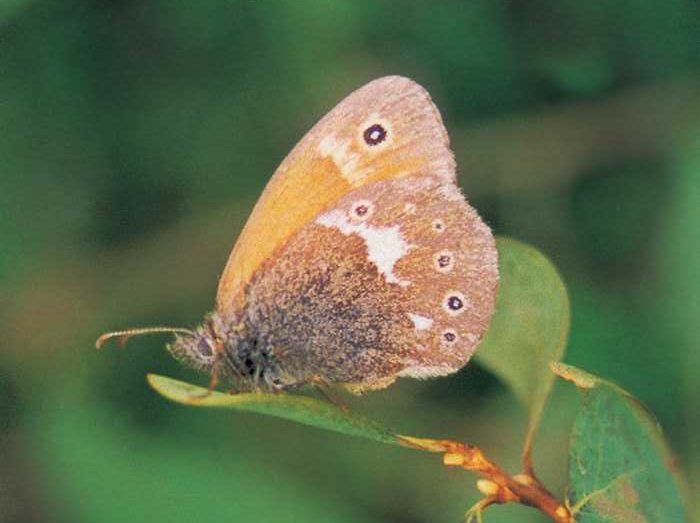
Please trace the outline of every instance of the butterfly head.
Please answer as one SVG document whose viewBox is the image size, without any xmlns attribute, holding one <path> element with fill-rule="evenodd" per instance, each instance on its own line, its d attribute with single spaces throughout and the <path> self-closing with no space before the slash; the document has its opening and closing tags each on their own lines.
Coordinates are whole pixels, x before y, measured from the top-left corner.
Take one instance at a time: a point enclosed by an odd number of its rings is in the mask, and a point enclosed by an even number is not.
<svg viewBox="0 0 700 523">
<path fill-rule="evenodd" d="M 214 328 L 213 324 L 209 321 L 206 321 L 194 331 L 176 334 L 175 340 L 167 346 L 170 353 L 180 362 L 196 370 L 209 373 L 212 372 L 223 346 L 223 342 L 219 334 Z"/>
<path fill-rule="evenodd" d="M 213 312 L 206 316 L 204 322 L 194 330 L 166 326 L 136 328 L 106 333 L 100 336 L 96 342 L 98 350 L 109 340 L 115 339 L 120 345 L 124 345 L 131 337 L 152 334 L 175 333 L 175 340 L 167 345 L 168 351 L 179 361 L 190 368 L 225 379 L 238 392 L 261 390 L 269 391 L 282 389 L 295 384 L 294 378 L 280 368 L 275 357 L 275 351 L 267 344 L 261 342 L 259 330 L 252 329 L 245 323 L 228 314 L 225 319 L 217 312 Z"/>
<path fill-rule="evenodd" d="M 196 370 L 211 374 L 219 375 L 232 384 L 237 391 L 242 392 L 257 390 L 270 390 L 284 388 L 286 382 L 277 367 L 271 350 L 258 341 L 257 336 L 242 322 L 238 322 L 231 318 L 223 319 L 216 311 L 207 316 L 202 324 L 194 331 L 178 333 L 174 341 L 167 348 L 173 356 L 182 363 Z"/>
</svg>

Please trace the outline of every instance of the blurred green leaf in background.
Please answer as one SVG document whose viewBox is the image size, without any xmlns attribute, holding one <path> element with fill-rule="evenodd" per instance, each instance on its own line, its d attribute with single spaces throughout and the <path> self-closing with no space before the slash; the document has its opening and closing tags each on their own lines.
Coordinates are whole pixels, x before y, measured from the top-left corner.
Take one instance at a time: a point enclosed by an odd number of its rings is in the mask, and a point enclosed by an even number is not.
<svg viewBox="0 0 700 523">
<path fill-rule="evenodd" d="M 511 239 L 502 238 L 497 241 L 499 256 L 499 291 L 495 313 L 488 332 L 477 353 L 477 360 L 507 383 L 517 398 L 528 408 L 529 418 L 524 447 L 526 467 L 530 468 L 532 442 L 555 378 L 549 370 L 550 362 L 562 360 L 567 345 L 570 321 L 570 307 L 566 289 L 556 270 L 548 260 L 536 249 Z"/>
</svg>

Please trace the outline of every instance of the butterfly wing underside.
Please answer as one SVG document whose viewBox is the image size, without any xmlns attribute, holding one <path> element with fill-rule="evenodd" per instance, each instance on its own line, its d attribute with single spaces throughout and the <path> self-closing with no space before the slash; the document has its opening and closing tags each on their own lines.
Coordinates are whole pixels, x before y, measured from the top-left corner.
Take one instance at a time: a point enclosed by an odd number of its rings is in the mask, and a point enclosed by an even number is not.
<svg viewBox="0 0 700 523">
<path fill-rule="evenodd" d="M 343 100 L 308 132 L 277 169 L 255 207 L 230 256 L 220 280 L 217 295 L 217 310 L 223 313 L 240 305 L 244 299 L 244 288 L 261 266 L 297 232 L 322 212 L 350 192 L 378 181 L 428 173 L 444 181 L 455 181 L 455 167 L 446 132 L 439 113 L 426 91 L 413 81 L 403 77 L 391 76 L 372 81 Z"/>
<path fill-rule="evenodd" d="M 411 176 L 379 181 L 350 192 L 302 228 L 275 258 L 267 262 L 252 280 L 245 298 L 262 342 L 271 347 L 291 383 L 316 379 L 345 384 L 355 391 L 383 388 L 400 376 L 423 378 L 453 373 L 466 363 L 485 332 L 493 312 L 498 280 L 497 257 L 493 236 L 454 183 L 426 172 Z"/>
</svg>

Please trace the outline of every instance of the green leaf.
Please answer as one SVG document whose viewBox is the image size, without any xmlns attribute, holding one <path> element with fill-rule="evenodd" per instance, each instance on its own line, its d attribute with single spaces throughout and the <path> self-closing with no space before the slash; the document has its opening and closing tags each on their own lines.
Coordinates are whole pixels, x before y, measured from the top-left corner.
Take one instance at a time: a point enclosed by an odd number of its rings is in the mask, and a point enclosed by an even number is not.
<svg viewBox="0 0 700 523">
<path fill-rule="evenodd" d="M 527 461 L 529 457 L 532 439 L 539 423 L 546 400 L 551 390 L 555 377 L 549 370 L 549 362 L 561 360 L 566 347 L 570 323 L 570 307 L 566 289 L 557 271 L 550 261 L 537 249 L 509 238 L 498 238 L 497 243 L 500 271 L 500 287 L 494 316 L 487 335 L 475 354 L 477 361 L 493 372 L 512 388 L 517 398 L 529 408 L 530 414 L 524 453 Z"/>
<path fill-rule="evenodd" d="M 405 442 L 397 435 L 373 421 L 342 409 L 328 402 L 301 395 L 284 393 L 269 394 L 257 392 L 251 393 L 228 394 L 215 391 L 209 392 L 204 388 L 163 376 L 148 374 L 148 382 L 155 390 L 168 399 L 183 404 L 202 407 L 211 407 L 228 408 L 259 413 L 294 421 L 299 423 L 354 436 L 359 436 L 385 443 L 406 446 Z"/>
<path fill-rule="evenodd" d="M 582 404 L 574 422 L 569 453 L 569 502 L 578 523 L 651 523 L 665 521 L 679 523 L 686 520 L 681 491 L 681 482 L 674 468 L 673 460 L 655 420 L 641 403 L 621 388 L 579 369 L 563 364 L 553 364 L 552 368 L 558 375 L 575 383 L 582 393 Z"/>
</svg>

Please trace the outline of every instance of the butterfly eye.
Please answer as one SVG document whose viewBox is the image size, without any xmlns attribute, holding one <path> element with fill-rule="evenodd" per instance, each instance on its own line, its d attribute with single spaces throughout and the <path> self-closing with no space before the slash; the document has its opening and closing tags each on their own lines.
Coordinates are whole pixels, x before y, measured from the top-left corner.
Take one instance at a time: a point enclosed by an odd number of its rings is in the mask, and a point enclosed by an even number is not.
<svg viewBox="0 0 700 523">
<path fill-rule="evenodd" d="M 443 309 L 449 314 L 453 316 L 459 315 L 464 311 L 467 304 L 467 300 L 463 294 L 457 291 L 449 291 L 445 297 L 443 303 Z"/>
<path fill-rule="evenodd" d="M 375 146 L 379 144 L 385 140 L 387 136 L 387 131 L 381 124 L 375 123 L 366 128 L 363 133 L 363 138 L 366 144 L 370 146 Z"/>
<path fill-rule="evenodd" d="M 443 273 L 447 273 L 451 271 L 453 267 L 454 263 L 453 254 L 449 251 L 440 251 L 434 255 L 433 262 L 434 260 L 434 268 L 439 272 Z"/>
<path fill-rule="evenodd" d="M 213 354 L 211 347 L 207 338 L 201 337 L 198 342 L 197 347 L 199 352 L 202 356 L 209 357 Z"/>
</svg>

